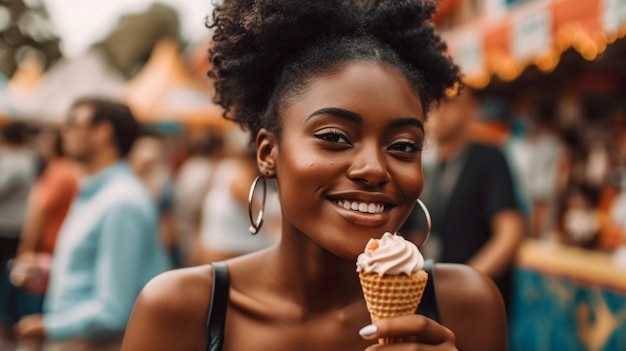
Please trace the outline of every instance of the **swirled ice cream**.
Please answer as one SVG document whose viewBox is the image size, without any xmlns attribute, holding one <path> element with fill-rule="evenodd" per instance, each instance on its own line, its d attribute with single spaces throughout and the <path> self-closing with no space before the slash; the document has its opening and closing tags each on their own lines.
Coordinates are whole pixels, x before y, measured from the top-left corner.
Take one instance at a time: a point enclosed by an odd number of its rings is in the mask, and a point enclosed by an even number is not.
<svg viewBox="0 0 626 351">
<path fill-rule="evenodd" d="M 387 318 L 416 313 L 428 280 L 428 274 L 424 269 L 424 258 L 414 244 L 400 236 L 389 233 L 385 233 L 380 239 L 370 239 L 363 253 L 358 256 L 356 265 L 367 308 L 373 322 L 383 318 Z M 392 337 L 379 339 L 379 343 L 386 344 L 401 341 Z"/>
<path fill-rule="evenodd" d="M 398 235 L 387 232 L 379 239 L 370 239 L 366 246 L 364 252 L 359 255 L 357 259 L 357 272 L 362 273 L 376 273 L 380 276 L 387 275 L 397 275 L 401 274 L 410 275 L 424 268 L 424 259 L 416 246 L 411 242 Z"/>
</svg>

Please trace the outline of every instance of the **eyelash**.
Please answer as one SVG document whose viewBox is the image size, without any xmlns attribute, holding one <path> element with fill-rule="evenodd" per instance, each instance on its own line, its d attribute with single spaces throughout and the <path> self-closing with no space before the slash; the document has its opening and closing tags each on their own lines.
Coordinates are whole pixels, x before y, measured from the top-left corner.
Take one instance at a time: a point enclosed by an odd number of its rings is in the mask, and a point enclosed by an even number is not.
<svg viewBox="0 0 626 351">
<path fill-rule="evenodd" d="M 314 138 L 315 137 L 323 141 L 334 143 L 343 144 L 347 144 L 351 145 L 351 143 L 345 133 L 341 132 L 340 130 L 334 129 L 329 129 L 322 132 L 314 134 Z M 343 139 L 346 141 L 344 142 L 339 142 L 339 140 L 335 140 L 335 136 L 338 139 Z"/>
<path fill-rule="evenodd" d="M 421 152 L 422 150 L 422 146 L 412 141 L 401 141 L 403 142 L 399 142 L 395 143 L 388 147 L 388 150 L 393 151 L 399 151 L 405 153 L 414 153 Z M 406 150 L 406 146 L 407 147 L 411 150 L 406 151 L 400 150 L 392 149 L 396 146 L 401 146 Z"/>
<path fill-rule="evenodd" d="M 340 144 L 344 144 L 351 145 L 350 141 L 346 134 L 339 130 L 335 129 L 329 129 L 322 132 L 313 135 L 320 140 L 331 143 Z M 399 152 L 407 154 L 411 154 L 421 152 L 423 148 L 421 145 L 412 141 L 400 141 L 402 142 L 397 142 L 389 146 L 387 149 L 392 152 Z M 340 142 L 341 139 L 345 140 L 345 142 Z M 401 149 L 397 149 L 398 146 L 401 146 Z"/>
</svg>

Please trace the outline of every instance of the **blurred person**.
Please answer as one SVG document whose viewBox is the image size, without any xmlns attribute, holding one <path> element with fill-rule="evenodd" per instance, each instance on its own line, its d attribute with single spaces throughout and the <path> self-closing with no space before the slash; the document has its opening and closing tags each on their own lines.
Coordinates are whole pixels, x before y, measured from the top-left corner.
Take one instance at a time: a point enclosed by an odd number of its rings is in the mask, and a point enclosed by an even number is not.
<svg viewBox="0 0 626 351">
<path fill-rule="evenodd" d="M 425 256 L 440 262 L 465 263 L 491 277 L 499 287 L 508 308 L 512 290 L 512 271 L 517 250 L 525 234 L 526 224 L 517 202 L 511 173 L 502 151 L 495 146 L 472 142 L 471 130 L 472 121 L 479 115 L 479 107 L 472 93 L 464 88 L 458 96 L 446 98 L 434 113 L 427 126 L 436 147 L 436 162 L 429 167 L 424 164 L 425 184 L 421 198 L 430 210 L 432 218 L 432 234 L 422 248 Z M 411 233 L 411 218 L 404 228 Z M 412 216 L 420 213 L 415 211 Z"/>
<path fill-rule="evenodd" d="M 559 220 L 561 231 L 561 241 L 565 243 L 591 249 L 596 247 L 602 219 L 598 210 L 599 194 L 595 187 L 584 183 L 572 183 L 562 195 L 562 199 Z"/>
<path fill-rule="evenodd" d="M 611 161 L 611 170 L 610 168 L 607 184 L 601 192 L 599 208 L 603 219 L 603 224 L 599 233 L 599 245 L 601 249 L 608 251 L 614 251 L 626 245 L 626 109 L 622 106 L 612 109 L 609 114 L 608 119 L 608 123 L 605 128 L 607 134 L 606 139 Z"/>
<path fill-rule="evenodd" d="M 481 98 L 479 103 L 481 112 L 479 118 L 475 118 L 472 122 L 470 128 L 470 140 L 477 143 L 494 145 L 500 147 L 505 144 L 510 135 L 510 130 L 508 125 L 508 121 L 510 117 L 509 103 L 501 98 L 490 96 L 486 96 Z"/>
<path fill-rule="evenodd" d="M 620 193 L 615 200 L 610 210 L 610 219 L 614 225 L 615 231 L 615 239 L 613 243 L 615 248 L 622 247 L 626 247 L 626 176 L 622 181 L 622 189 Z"/>
<path fill-rule="evenodd" d="M 27 125 L 19 122 L 15 122 L 5 126 L 2 130 L 0 142 L 0 347 L 4 343 L 9 343 L 12 336 L 10 331 L 13 326 L 26 311 L 21 311 L 17 303 L 17 291 L 10 282 L 8 262 L 15 257 L 17 251 L 26 213 L 26 206 L 30 190 L 36 180 L 38 171 L 38 163 L 36 154 L 29 145 Z"/>
<path fill-rule="evenodd" d="M 18 256 L 15 263 L 32 258 L 35 253 L 42 253 L 49 255 L 53 253 L 58 233 L 61 227 L 72 202 L 77 192 L 82 172 L 77 162 L 65 156 L 62 146 L 62 139 L 60 130 L 43 131 L 42 144 L 43 172 L 32 189 L 29 196 L 26 221 L 21 235 L 18 250 Z"/>
<path fill-rule="evenodd" d="M 63 147 L 69 157 L 76 159 L 83 165 L 88 176 L 83 182 L 60 231 L 52 261 L 50 281 L 44 303 L 44 314 L 25 316 L 15 327 L 16 333 L 23 339 L 45 339 L 44 351 L 103 350 L 118 350 L 132 308 L 139 291 L 148 280 L 169 268 L 168 258 L 157 236 L 157 211 L 148 191 L 124 160 L 137 136 L 138 126 L 127 106 L 95 98 L 83 98 L 73 104 L 63 139 Z"/>
<path fill-rule="evenodd" d="M 43 302 L 49 276 L 51 257 L 56 243 L 57 235 L 77 191 L 80 174 L 79 168 L 75 162 L 64 157 L 60 132 L 57 128 L 51 131 L 42 131 L 37 138 L 39 142 L 43 169 L 42 173 L 31 190 L 27 206 L 26 218 L 21 235 L 16 257 L 12 262 L 10 274 L 11 281 L 15 286 L 15 304 L 20 311 L 19 317 L 42 312 Z"/>
<path fill-rule="evenodd" d="M 202 204 L 210 182 L 214 166 L 223 148 L 223 136 L 217 132 L 204 132 L 200 133 L 192 131 L 189 135 L 185 135 L 187 155 L 181 165 L 175 179 L 174 210 L 176 218 L 176 227 L 178 231 L 178 242 L 183 265 L 190 265 L 193 244 L 198 242 L 197 237 L 199 233 Z"/>
<path fill-rule="evenodd" d="M 619 105 L 612 108 L 602 123 L 591 120 L 585 121 L 580 99 L 574 95 L 566 95 L 560 100 L 558 115 L 562 122 L 560 126 L 562 138 L 567 146 L 565 161 L 562 164 L 559 179 L 559 190 L 562 195 L 560 211 L 558 215 L 560 240 L 567 243 L 588 248 L 612 251 L 622 244 L 622 233 L 618 221 L 614 217 L 621 186 L 621 179 L 625 169 L 619 155 L 620 146 L 626 139 L 624 131 L 626 116 Z M 576 114 L 577 123 L 563 122 L 563 115 Z M 563 109 L 564 101 L 568 109 Z"/>
<path fill-rule="evenodd" d="M 249 236 L 248 201 L 250 185 L 259 175 L 255 157 L 254 150 L 248 147 L 235 146 L 233 150 L 219 159 L 213 167 L 211 178 L 202 203 L 199 233 L 199 239 L 192 263 L 201 264 L 223 260 L 260 250 L 269 246 L 277 241 L 279 217 L 279 208 L 275 192 L 269 186 L 265 206 L 265 226 L 255 236 Z M 260 194 L 255 194 L 258 199 Z"/>
<path fill-rule="evenodd" d="M 626 245 L 626 132 L 624 132 L 622 139 L 617 151 L 621 172 L 619 181 L 621 190 L 619 195 L 615 202 L 611 213 L 613 218 L 616 222 L 620 224 L 624 235 L 623 240 L 623 244 Z M 623 118 L 626 120 L 626 113 Z"/>
<path fill-rule="evenodd" d="M 600 126 L 594 126 L 596 127 L 586 129 L 587 135 L 586 142 L 588 147 L 588 151 L 585 162 L 584 169 L 584 181 L 588 184 L 601 191 L 608 183 L 612 165 L 610 151 L 610 147 L 607 139 L 610 137 L 609 133 L 604 132 Z"/>
<path fill-rule="evenodd" d="M 154 130 L 145 128 L 133 145 L 128 156 L 128 163 L 142 181 L 147 188 L 157 206 L 159 219 L 159 225 L 158 232 L 162 243 L 169 253 L 173 266 L 180 267 L 180 258 L 178 254 L 177 231 L 174 215 L 174 186 L 170 168 L 167 140 L 166 141 L 165 136 Z"/>
<path fill-rule="evenodd" d="M 565 146 L 556 133 L 552 124 L 552 112 L 546 107 L 541 108 L 537 111 L 526 105 L 519 108 L 511 124 L 511 137 L 504 148 L 519 187 L 518 196 L 522 205 L 527 204 L 527 211 L 530 223 L 529 234 L 536 237 L 544 237 L 551 234 L 555 230 L 558 196 L 561 189 L 559 185 L 559 173 L 566 156 Z"/>
</svg>

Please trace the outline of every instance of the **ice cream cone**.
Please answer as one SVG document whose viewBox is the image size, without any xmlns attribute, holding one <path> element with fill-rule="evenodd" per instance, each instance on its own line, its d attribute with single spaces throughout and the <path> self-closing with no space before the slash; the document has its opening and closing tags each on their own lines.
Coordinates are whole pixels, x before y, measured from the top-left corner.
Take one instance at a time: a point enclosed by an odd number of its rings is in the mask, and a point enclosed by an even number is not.
<svg viewBox="0 0 626 351">
<path fill-rule="evenodd" d="M 418 307 L 428 280 L 428 275 L 425 270 L 420 270 L 410 275 L 403 274 L 397 275 L 380 275 L 376 273 L 368 273 L 360 272 L 359 276 L 367 307 L 371 317 L 372 322 L 385 318 L 401 316 L 415 313 Z M 393 338 L 378 339 L 380 344 L 388 344 L 394 342 Z"/>
</svg>

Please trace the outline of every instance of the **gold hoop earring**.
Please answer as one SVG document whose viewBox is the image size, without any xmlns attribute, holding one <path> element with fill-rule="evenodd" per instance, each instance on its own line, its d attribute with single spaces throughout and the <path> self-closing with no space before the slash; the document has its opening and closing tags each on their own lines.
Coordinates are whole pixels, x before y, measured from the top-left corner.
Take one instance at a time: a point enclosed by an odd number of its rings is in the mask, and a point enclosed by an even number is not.
<svg viewBox="0 0 626 351">
<path fill-rule="evenodd" d="M 264 214 L 265 204 L 266 198 L 267 186 L 265 177 L 261 176 L 257 176 L 253 182 L 250 189 L 248 199 L 248 210 L 249 218 L 251 225 L 249 228 L 249 230 L 252 235 L 256 235 L 262 227 Z M 254 195 L 256 191 L 259 181 L 262 181 L 262 190 L 261 207 L 256 217 L 253 215 L 253 211 Z"/>
<path fill-rule="evenodd" d="M 426 219 L 427 226 L 427 230 L 424 241 L 421 243 L 420 247 L 422 247 L 428 240 L 430 236 L 432 228 L 432 222 L 430 214 L 425 204 L 419 199 L 417 199 L 417 203 L 424 213 L 424 215 Z"/>
</svg>

